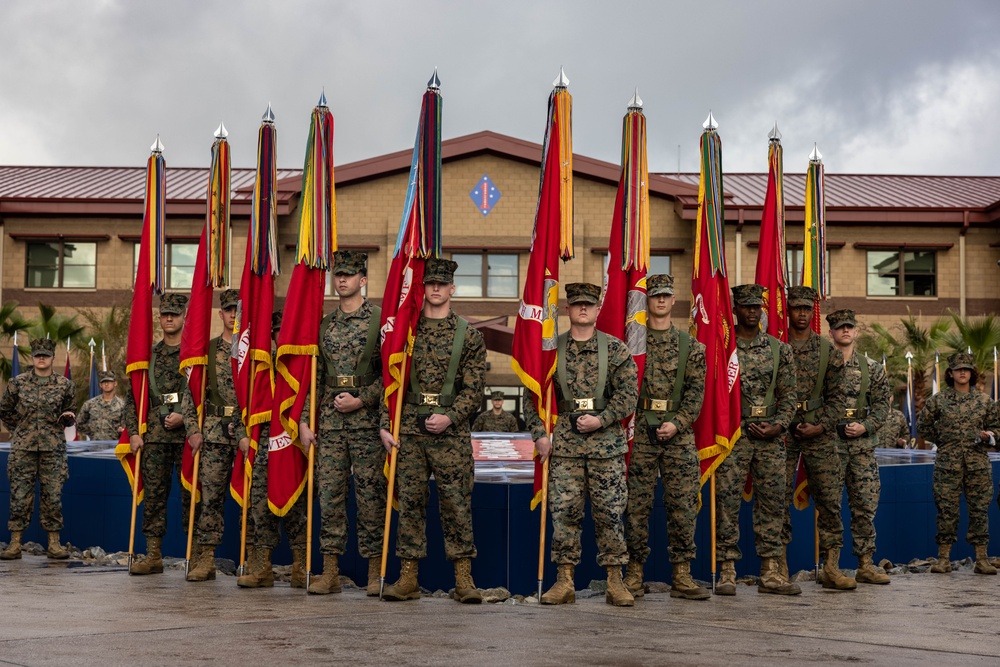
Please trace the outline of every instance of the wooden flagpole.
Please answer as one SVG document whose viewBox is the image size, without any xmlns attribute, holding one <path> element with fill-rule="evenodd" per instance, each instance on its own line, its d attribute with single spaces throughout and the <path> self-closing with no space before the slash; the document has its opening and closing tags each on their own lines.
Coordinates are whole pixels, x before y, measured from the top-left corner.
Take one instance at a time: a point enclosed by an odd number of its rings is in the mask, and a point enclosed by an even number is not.
<svg viewBox="0 0 1000 667">
<path fill-rule="evenodd" d="M 307 511 L 305 564 L 306 572 L 306 589 L 307 593 L 311 582 L 312 535 L 314 494 L 314 476 L 315 452 L 318 442 L 310 447 L 308 453 L 307 484 Z M 317 401 L 317 356 L 312 356 L 311 365 L 309 418 L 310 428 L 315 435 L 317 424 L 316 409 Z"/>
<path fill-rule="evenodd" d="M 710 569 L 712 577 L 712 589 L 714 594 L 716 586 L 716 574 L 717 570 L 716 555 L 717 550 L 716 519 L 716 477 L 714 469 L 710 476 Z"/>
<path fill-rule="evenodd" d="M 540 517 L 538 563 L 537 573 L 538 599 L 541 600 L 544 575 L 544 560 L 547 520 L 549 457 L 542 464 L 542 475 Z M 553 430 L 552 425 L 552 398 L 553 388 L 550 383 L 545 396 L 546 428 L 546 434 L 551 446 Z M 549 455 L 551 458 L 551 449 Z"/>
<path fill-rule="evenodd" d="M 192 486 L 190 493 L 190 503 L 185 565 L 185 578 L 189 572 L 193 543 L 195 524 L 196 507 L 198 495 L 198 479 L 200 463 L 200 449 L 194 453 L 193 467 Z M 207 376 L 207 365 L 201 379 L 200 409 L 198 415 L 198 427 L 202 434 L 202 448 L 206 444 L 203 432 L 205 419 L 205 395 Z M 213 364 L 216 360 L 208 360 Z"/>
<path fill-rule="evenodd" d="M 392 437 L 398 446 L 391 448 L 389 455 L 389 468 L 387 484 L 387 498 L 384 522 L 382 550 L 380 568 L 380 579 L 379 600 L 383 597 L 387 564 L 392 507 L 394 494 L 399 440 L 399 436 L 402 407 L 405 395 L 402 382 L 397 390 L 398 395 L 394 412 L 394 419 L 392 423 Z M 409 355 L 404 353 L 403 364 L 402 368 L 408 368 L 409 362 Z"/>
<path fill-rule="evenodd" d="M 129 541 L 128 562 L 127 570 L 130 574 L 134 558 L 134 545 L 137 515 L 138 495 L 138 488 L 141 477 L 140 467 L 142 448 L 136 451 L 135 462 L 135 470 L 133 475 L 132 500 Z M 148 377 L 148 370 L 147 375 L 143 376 L 141 387 L 140 401 L 136 406 L 146 406 L 146 396 Z M 146 407 L 148 420 L 148 405 Z"/>
<path fill-rule="evenodd" d="M 240 559 L 238 571 L 240 575 L 246 574 L 246 549 L 248 512 L 252 481 L 252 475 L 249 463 L 249 450 L 244 458 L 244 482 L 241 527 Z M 247 415 L 250 416 L 252 408 L 253 388 L 257 360 L 251 358 L 249 372 L 250 383 L 247 402 Z M 238 345 L 238 340 L 233 342 Z M 248 437 L 250 433 L 248 429 Z"/>
</svg>

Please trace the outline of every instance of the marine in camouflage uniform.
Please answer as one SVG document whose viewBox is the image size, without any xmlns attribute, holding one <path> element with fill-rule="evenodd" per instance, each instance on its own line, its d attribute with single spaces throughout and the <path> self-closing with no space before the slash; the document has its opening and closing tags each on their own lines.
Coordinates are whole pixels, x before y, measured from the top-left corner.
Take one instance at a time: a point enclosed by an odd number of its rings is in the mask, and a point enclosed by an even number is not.
<svg viewBox="0 0 1000 667">
<path fill-rule="evenodd" d="M 844 575 L 839 568 L 840 549 L 843 545 L 843 524 L 841 516 L 841 504 L 843 484 L 841 465 L 836 444 L 836 423 L 846 406 L 844 364 L 843 356 L 835 350 L 830 340 L 821 337 L 812 330 L 811 325 L 818 297 L 816 290 L 807 286 L 793 286 L 788 291 L 787 301 L 790 327 L 789 343 L 792 347 L 796 376 L 796 413 L 786 441 L 786 491 L 782 541 L 785 546 L 792 540 L 791 509 L 795 493 L 797 468 L 801 457 L 807 475 L 809 492 L 816 507 L 819 539 L 824 565 L 820 581 L 826 589 L 856 590 L 856 581 Z M 788 575 L 786 554 L 783 566 L 784 575 Z"/>
<path fill-rule="evenodd" d="M 636 598 L 644 595 L 643 566 L 649 555 L 649 522 L 658 474 L 663 484 L 663 499 L 667 514 L 668 553 L 673 569 L 671 596 L 687 599 L 708 599 L 710 593 L 690 578 L 690 563 L 697 555 L 694 538 L 700 487 L 700 464 L 692 427 L 702 408 L 706 372 L 705 345 L 672 325 L 670 315 L 675 300 L 672 275 L 652 275 L 647 278 L 647 320 L 645 365 L 636 417 L 635 435 L 628 469 L 625 523 L 629 558 L 623 584 Z"/>
<path fill-rule="evenodd" d="M 910 433 L 905 414 L 901 411 L 891 407 L 885 422 L 878 432 L 878 446 L 882 448 L 903 448 L 908 445 L 899 443 L 900 439 L 908 444 L 910 440 Z"/>
<path fill-rule="evenodd" d="M 454 599 L 466 603 L 482 602 L 471 575 L 471 561 L 477 554 L 473 539 L 471 500 L 474 480 L 474 463 L 468 426 L 470 417 L 480 404 L 485 382 L 486 348 L 481 333 L 460 319 L 450 308 L 450 299 L 454 291 L 455 261 L 432 258 L 426 261 L 424 280 L 425 293 L 423 311 L 416 327 L 410 364 L 410 386 L 407 390 L 400 421 L 396 477 L 397 481 L 399 513 L 396 554 L 402 561 L 399 581 L 385 589 L 384 600 L 418 599 L 420 594 L 417 578 L 418 560 L 426 556 L 426 511 L 429 475 L 433 474 L 436 481 L 446 557 L 454 562 L 456 581 Z M 395 443 L 389 431 L 390 420 L 382 402 L 382 442 L 391 448 Z M 452 392 L 447 392 L 445 385 L 454 351 L 458 351 L 458 362 Z M 460 325 L 466 332 L 456 348 L 455 343 Z M 445 426 L 436 434 L 431 430 Z"/>
<path fill-rule="evenodd" d="M 502 391 L 492 391 L 491 398 L 493 407 L 477 416 L 472 427 L 472 432 L 509 433 L 517 432 L 519 427 L 516 418 L 510 413 L 503 410 L 504 395 Z"/>
<path fill-rule="evenodd" d="M 851 516 L 851 530 L 853 541 L 853 553 L 860 559 L 855 579 L 860 583 L 889 584 L 890 578 L 873 565 L 876 535 L 874 523 L 880 492 L 880 478 L 874 451 L 877 445 L 877 433 L 887 417 L 891 395 L 891 390 L 883 367 L 873 360 L 859 356 L 853 346 L 856 333 L 856 319 L 853 310 L 843 309 L 826 315 L 834 342 L 845 358 L 845 391 L 847 408 L 837 424 L 837 446 L 846 485 Z M 861 364 L 867 365 L 868 392 L 863 392 L 864 376 Z"/>
<path fill-rule="evenodd" d="M 31 340 L 33 368 L 9 381 L 0 403 L 0 418 L 11 432 L 11 447 L 7 466 L 10 489 L 10 511 L 8 525 L 11 535 L 10 544 L 0 555 L 5 560 L 21 558 L 21 538 L 31 519 L 36 482 L 40 489 L 40 521 L 42 528 L 48 532 L 49 541 L 47 554 L 49 558 L 64 559 L 70 554 L 60 545 L 59 534 L 63 527 L 61 496 L 63 485 L 69 475 L 64 427 L 74 420 L 75 387 L 69 379 L 52 372 L 55 341 L 48 339 Z"/>
<path fill-rule="evenodd" d="M 141 445 L 140 472 L 143 484 L 143 512 L 142 529 L 147 541 L 147 555 L 131 565 L 130 575 L 162 573 L 162 539 L 167 529 L 167 504 L 175 470 L 180 474 L 187 425 L 197 424 L 197 414 L 188 389 L 185 376 L 180 370 L 180 340 L 188 296 L 172 293 L 161 296 L 159 310 L 161 327 L 164 331 L 164 339 L 153 345 L 147 399 L 148 409 L 147 432 L 140 436 L 137 418 L 136 399 L 129 381 L 125 397 L 124 424 L 130 435 L 133 452 Z M 182 522 L 186 530 L 186 520 L 189 515 L 190 494 L 182 489 Z M 166 428 L 166 420 L 172 424 L 171 428 Z"/>
<path fill-rule="evenodd" d="M 976 388 L 977 375 L 971 354 L 959 352 L 949 356 L 945 389 L 929 398 L 918 418 L 918 431 L 923 437 L 936 443 L 937 447 L 933 478 L 933 489 L 937 513 L 937 542 L 939 546 L 938 560 L 931 572 L 942 573 L 951 572 L 950 549 L 957 539 L 961 495 L 964 488 L 969 516 L 967 539 L 975 548 L 976 560 L 974 569 L 976 573 L 996 575 L 997 569 L 988 561 L 989 525 L 988 511 L 993 491 L 991 465 L 987 452 L 990 435 L 1000 434 L 1000 414 L 996 403 Z"/>
<path fill-rule="evenodd" d="M 300 494 L 298 499 L 283 517 L 279 517 L 271 511 L 267 492 L 270 421 L 265 421 L 260 428 L 258 446 L 253 460 L 250 499 L 251 507 L 248 513 L 247 542 L 250 550 L 246 572 L 236 580 L 239 586 L 245 588 L 273 587 L 274 577 L 271 555 L 280 542 L 279 521 L 283 524 L 293 556 L 292 570 L 290 581 L 292 588 L 305 588 L 306 513 L 306 494 Z M 272 341 L 276 343 L 281 324 L 282 312 L 272 312 Z M 240 418 L 236 428 L 238 438 L 249 437 Z M 275 361 L 275 351 L 272 350 L 272 369 Z"/>
<path fill-rule="evenodd" d="M 381 310 L 361 294 L 361 289 L 367 282 L 366 253 L 339 250 L 335 255 L 334 284 L 340 298 L 340 307 L 324 319 L 320 329 L 319 343 L 323 373 L 317 381 L 319 414 L 318 429 L 314 437 L 307 422 L 299 425 L 304 444 L 317 442 L 316 473 L 322 517 L 320 539 L 324 559 L 323 574 L 312 581 L 308 593 L 326 594 L 340 591 L 338 557 L 346 551 L 348 532 L 347 503 L 352 469 L 357 509 L 358 552 L 368 563 L 367 594 L 378 596 L 386 497 L 385 454 L 379 435 L 379 409 L 383 396 L 379 329 Z"/>
<path fill-rule="evenodd" d="M 201 498 L 200 514 L 196 522 L 195 539 L 198 546 L 197 554 L 193 556 L 194 562 L 187 575 L 187 581 L 207 581 L 215 578 L 214 554 L 216 547 L 222 543 L 226 499 L 228 495 L 236 449 L 233 423 L 240 416 L 232 369 L 232 337 L 240 291 L 227 288 L 220 296 L 219 316 L 223 326 L 223 334 L 209 341 L 209 365 L 206 369 L 203 422 L 200 428 L 197 422 L 186 424 L 189 437 L 200 432 L 203 442 L 200 452 L 198 476 Z"/>
<path fill-rule="evenodd" d="M 738 323 L 736 329 L 737 355 L 739 360 L 742 403 L 741 435 L 731 451 L 717 469 L 717 555 L 722 562 L 720 580 L 714 592 L 720 595 L 735 595 L 735 561 L 742 557 L 739 545 L 739 516 L 743 491 L 748 474 L 752 477 L 754 498 L 753 519 L 756 550 L 762 562 L 759 593 L 800 594 L 799 586 L 789 581 L 781 569 L 783 509 L 787 485 L 785 475 L 786 456 L 784 440 L 785 433 L 795 414 L 796 392 L 795 366 L 791 347 L 759 329 L 764 287 L 748 284 L 732 288 Z"/>
<path fill-rule="evenodd" d="M 532 400 L 526 404 L 526 420 L 539 453 L 545 456 L 550 446 L 548 497 L 552 520 L 551 560 L 557 564 L 557 581 L 541 598 L 542 604 L 560 604 L 575 601 L 574 571 L 581 558 L 581 536 L 586 497 L 590 496 L 597 546 L 597 562 L 608 571 L 607 603 L 619 606 L 631 606 L 634 598 L 623 585 L 621 567 L 629 562 L 623 520 L 627 499 L 626 468 L 627 439 L 621 422 L 635 411 L 638 391 L 637 366 L 624 342 L 595 330 L 601 288 L 585 283 L 571 283 L 565 287 L 572 329 L 559 337 L 557 371 L 554 379 L 559 416 L 550 442 Z M 599 359 L 606 354 L 606 369 Z"/>
<path fill-rule="evenodd" d="M 84 402 L 77 419 L 77 432 L 93 440 L 117 441 L 124 426 L 123 414 L 125 407 L 125 400 L 119 396 L 115 395 L 116 379 L 113 371 L 105 371 L 99 377 L 102 394 Z"/>
</svg>

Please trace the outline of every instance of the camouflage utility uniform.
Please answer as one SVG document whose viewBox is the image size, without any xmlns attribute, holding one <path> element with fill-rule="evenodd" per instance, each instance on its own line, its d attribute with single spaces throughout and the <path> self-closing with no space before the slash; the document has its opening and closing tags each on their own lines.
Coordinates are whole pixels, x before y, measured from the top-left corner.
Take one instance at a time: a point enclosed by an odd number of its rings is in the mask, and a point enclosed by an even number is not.
<svg viewBox="0 0 1000 667">
<path fill-rule="evenodd" d="M 645 563 L 651 550 L 648 544 L 649 517 L 653 504 L 658 472 L 663 484 L 663 498 L 667 514 L 669 557 L 671 563 L 689 562 L 695 558 L 695 524 L 700 486 L 700 463 L 691 426 L 701 411 L 706 373 L 705 346 L 691 337 L 683 376 L 680 380 L 683 386 L 679 405 L 671 405 L 679 368 L 679 338 L 681 334 L 675 326 L 665 330 L 646 329 L 646 355 L 641 397 L 636 416 L 635 436 L 628 470 L 626 518 L 626 528 L 629 562 Z M 670 420 L 678 429 L 677 434 L 669 440 L 653 439 L 656 434 L 649 431 Z M 646 414 L 654 418 L 651 425 Z"/>
<path fill-rule="evenodd" d="M 33 369 L 10 380 L 0 402 L 0 418 L 11 432 L 11 447 L 8 462 L 8 475 L 10 486 L 10 511 L 8 527 L 12 532 L 25 530 L 31 520 L 36 481 L 40 488 L 40 522 L 43 529 L 52 534 L 63 529 L 63 519 L 61 498 L 63 485 L 69 475 L 64 427 L 60 421 L 61 414 L 75 408 L 75 386 L 71 381 L 55 373 L 41 378 Z"/>
<path fill-rule="evenodd" d="M 79 434 L 86 436 L 93 440 L 118 440 L 120 435 L 118 429 L 125 424 L 123 414 L 125 407 L 125 400 L 118 396 L 114 396 L 111 401 L 107 401 L 101 396 L 97 396 L 84 402 L 77 420 L 77 430 Z"/>
<path fill-rule="evenodd" d="M 921 436 L 936 443 L 937 449 L 933 477 L 933 489 L 937 513 L 937 544 L 950 546 L 956 542 L 959 519 L 960 497 L 964 489 L 969 515 L 967 538 L 970 545 L 986 547 L 989 541 L 988 509 L 992 498 L 993 486 L 990 461 L 987 452 L 987 443 L 978 442 L 980 431 L 1000 432 L 1000 417 L 997 406 L 988 396 L 973 387 L 966 394 L 951 387 L 946 387 L 941 392 L 930 397 L 919 416 L 918 429 Z"/>
<path fill-rule="evenodd" d="M 795 414 L 796 384 L 792 347 L 761 331 L 751 340 L 736 338 L 739 364 L 743 413 L 741 424 L 741 436 L 717 470 L 717 520 L 718 560 L 733 561 L 741 559 L 742 555 L 739 545 L 739 514 L 743 491 L 748 473 L 752 476 L 754 500 L 753 517 L 756 552 L 762 558 L 779 558 L 782 554 L 783 505 L 787 486 L 785 476 L 786 457 L 784 435 Z M 783 432 L 772 440 L 760 440 L 749 435 L 747 425 L 752 422 L 764 422 L 779 426 Z M 778 361 L 776 370 L 772 348 L 773 343 L 778 346 Z M 766 396 L 773 383 L 773 392 L 770 405 L 766 403 Z"/>
<path fill-rule="evenodd" d="M 793 353 L 796 377 L 796 411 L 792 424 L 807 423 L 822 426 L 823 432 L 811 438 L 798 438 L 791 428 L 786 441 L 785 471 L 787 483 L 782 541 L 786 546 L 792 539 L 790 510 L 795 492 L 797 464 L 801 453 L 807 476 L 809 492 L 813 499 L 818 513 L 818 529 L 822 551 L 843 548 L 843 524 L 841 516 L 841 506 L 843 483 L 841 464 L 837 451 L 836 425 L 845 408 L 845 380 L 843 355 L 828 341 L 810 330 L 808 340 L 789 340 Z M 826 357 L 825 373 L 820 379 L 821 357 Z"/>
<path fill-rule="evenodd" d="M 902 439 L 909 443 L 910 437 L 910 433 L 905 414 L 901 411 L 894 408 L 890 408 L 886 421 L 878 431 L 878 447 L 885 448 L 900 448 L 897 440 Z"/>
<path fill-rule="evenodd" d="M 492 410 L 487 410 L 476 417 L 472 427 L 473 432 L 513 433 L 518 431 L 518 426 L 517 419 L 509 412 L 503 411 L 498 415 L 494 414 Z"/>
</svg>

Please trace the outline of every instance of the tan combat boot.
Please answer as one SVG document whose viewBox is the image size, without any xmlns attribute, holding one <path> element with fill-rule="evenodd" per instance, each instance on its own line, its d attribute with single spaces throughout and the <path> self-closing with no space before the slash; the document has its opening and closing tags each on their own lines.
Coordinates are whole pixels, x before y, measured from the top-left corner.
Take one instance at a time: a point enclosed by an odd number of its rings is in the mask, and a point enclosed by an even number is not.
<svg viewBox="0 0 1000 667">
<path fill-rule="evenodd" d="M 735 562 L 731 560 L 721 562 L 719 579 L 714 589 L 715 595 L 732 596 L 736 595 L 736 579 Z"/>
<path fill-rule="evenodd" d="M 643 563 L 630 559 L 626 566 L 625 575 L 623 582 L 627 590 L 636 598 L 644 597 L 643 570 Z"/>
<path fill-rule="evenodd" d="M 950 559 L 950 555 L 951 545 L 939 544 L 939 550 L 936 564 L 931 565 L 930 572 L 935 573 L 948 573 L 952 572 L 952 567 Z"/>
<path fill-rule="evenodd" d="M 839 568 L 839 561 L 840 549 L 836 548 L 831 548 L 826 551 L 825 558 L 821 572 L 822 572 L 821 581 L 823 588 L 839 590 L 853 590 L 857 588 L 857 580 L 847 577 Z"/>
<path fill-rule="evenodd" d="M 975 561 L 974 572 L 978 574 L 993 575 L 997 574 L 997 568 L 990 563 L 987 553 L 987 545 L 975 545 Z"/>
<path fill-rule="evenodd" d="M 340 581 L 338 555 L 324 555 L 323 560 L 323 571 L 322 575 L 313 578 L 308 589 L 308 594 L 313 594 L 324 595 L 334 593 L 340 593 L 342 589 Z"/>
<path fill-rule="evenodd" d="M 247 568 L 247 573 L 237 578 L 238 587 L 253 588 L 274 587 L 274 576 L 271 558 L 271 549 L 260 547 L 253 547 Z"/>
<path fill-rule="evenodd" d="M 204 545 L 198 544 L 198 553 L 194 561 L 194 566 L 189 569 L 186 580 L 190 582 L 200 582 L 210 580 L 214 580 L 216 576 L 215 560 L 214 558 L 215 546 L 211 545 Z"/>
<path fill-rule="evenodd" d="M 574 578 L 575 566 L 572 564 L 560 564 L 557 568 L 557 579 L 553 586 L 541 596 L 540 603 L 547 605 L 555 605 L 569 603 L 575 603 L 575 595 Z"/>
<path fill-rule="evenodd" d="M 471 573 L 471 559 L 467 558 L 462 558 L 454 560 L 455 579 L 456 583 L 453 598 L 457 601 L 464 604 L 478 604 L 482 602 L 482 596 L 474 582 Z"/>
<path fill-rule="evenodd" d="M 780 570 L 785 579 L 790 580 L 790 575 L 788 566 L 787 555 L 787 545 L 783 545 L 782 554 L 780 561 Z"/>
<path fill-rule="evenodd" d="M 796 584 L 791 582 L 783 576 L 780 569 L 780 565 L 777 558 L 762 558 L 762 563 L 761 572 L 758 585 L 758 592 L 782 595 L 794 595 L 801 594 L 801 588 Z"/>
<path fill-rule="evenodd" d="M 368 581 L 366 591 L 366 595 L 370 597 L 376 597 L 379 595 L 381 582 L 381 557 L 372 557 L 368 559 Z"/>
<path fill-rule="evenodd" d="M 387 586 L 383 592 L 382 599 L 389 601 L 402 601 L 419 599 L 421 594 L 418 582 L 418 560 L 414 559 L 402 559 L 401 564 L 400 577 L 394 584 Z"/>
<path fill-rule="evenodd" d="M 22 545 L 21 541 L 22 537 L 22 531 L 12 531 L 10 542 L 7 548 L 0 552 L 0 559 L 7 560 L 22 559 Z"/>
<path fill-rule="evenodd" d="M 690 562 L 687 561 L 673 564 L 672 582 L 670 594 L 671 598 L 681 598 L 691 600 L 705 600 L 711 598 L 711 593 L 706 589 L 698 585 L 691 576 L 690 571 Z"/>
<path fill-rule="evenodd" d="M 856 572 L 856 581 L 862 583 L 884 585 L 890 584 L 891 580 L 889 576 L 875 567 L 873 563 L 871 554 L 859 555 L 859 565 Z"/>
<path fill-rule="evenodd" d="M 292 549 L 293 560 L 290 581 L 291 588 L 306 588 L 306 575 L 307 567 L 305 562 L 306 558 L 306 553 L 305 549 Z M 325 558 L 324 556 L 324 572 L 326 571 Z M 333 592 L 340 592 L 339 589 Z"/>
<path fill-rule="evenodd" d="M 622 570 L 620 565 L 611 565 L 606 568 L 608 572 L 606 598 L 606 603 L 614 606 L 625 607 L 630 607 L 634 605 L 634 597 L 625 587 L 622 578 Z"/>
<path fill-rule="evenodd" d="M 146 575 L 164 572 L 161 548 L 162 542 L 162 537 L 149 537 L 147 540 L 147 554 L 139 560 L 134 561 L 129 572 L 130 575 Z"/>
<path fill-rule="evenodd" d="M 59 560 L 69 558 L 69 552 L 60 543 L 60 535 L 58 531 L 50 531 L 48 534 L 48 547 L 46 554 L 49 559 L 55 559 Z"/>
</svg>

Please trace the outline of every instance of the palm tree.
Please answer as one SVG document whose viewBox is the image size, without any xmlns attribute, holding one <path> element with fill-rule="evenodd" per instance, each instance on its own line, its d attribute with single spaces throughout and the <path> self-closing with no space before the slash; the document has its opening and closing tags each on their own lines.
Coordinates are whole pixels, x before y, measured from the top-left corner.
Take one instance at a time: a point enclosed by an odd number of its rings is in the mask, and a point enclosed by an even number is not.
<svg viewBox="0 0 1000 667">
<path fill-rule="evenodd" d="M 16 332 L 27 330 L 36 323 L 26 319 L 17 309 L 19 302 L 11 301 L 0 306 L 0 339 L 4 342 L 12 340 Z M 10 380 L 12 369 L 12 358 L 8 358 L 0 349 L 0 376 L 5 381 Z"/>
<path fill-rule="evenodd" d="M 993 358 L 994 349 L 1000 346 L 1000 318 L 992 314 L 981 316 L 964 318 L 953 312 L 949 312 L 950 316 L 955 325 L 955 330 L 948 333 L 944 338 L 945 345 L 953 351 L 962 351 L 971 350 L 977 368 L 980 372 L 980 388 L 985 387 L 986 377 L 986 371 L 991 369 L 995 373 Z"/>
<path fill-rule="evenodd" d="M 887 360 L 887 372 L 894 387 L 905 386 L 907 375 L 907 366 L 906 351 L 912 352 L 912 360 L 914 393 L 917 410 L 921 409 L 925 400 L 929 393 L 927 374 L 933 364 L 935 352 L 943 345 L 952 323 L 950 318 L 940 318 L 925 327 L 911 313 L 897 325 L 892 327 L 896 334 L 879 324 L 871 325 L 871 331 L 859 336 L 858 347 L 859 351 L 868 352 L 871 357 L 880 360 L 883 353 Z"/>
</svg>

